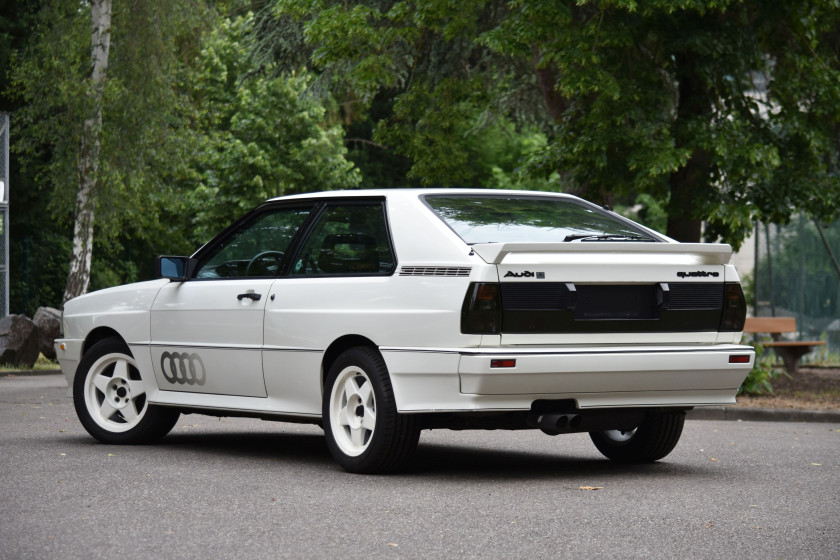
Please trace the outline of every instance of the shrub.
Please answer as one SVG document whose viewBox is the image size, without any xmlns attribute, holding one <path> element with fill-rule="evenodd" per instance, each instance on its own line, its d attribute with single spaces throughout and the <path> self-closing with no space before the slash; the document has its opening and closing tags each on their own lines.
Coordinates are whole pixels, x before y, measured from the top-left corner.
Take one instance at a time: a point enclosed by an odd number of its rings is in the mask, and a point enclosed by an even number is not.
<svg viewBox="0 0 840 560">
<path fill-rule="evenodd" d="M 756 358 L 752 369 L 744 381 L 739 389 L 738 394 L 759 395 L 773 394 L 772 381 L 783 375 L 789 375 L 783 370 L 774 368 L 774 358 L 772 353 L 765 353 L 764 348 L 759 342 L 755 342 Z"/>
</svg>

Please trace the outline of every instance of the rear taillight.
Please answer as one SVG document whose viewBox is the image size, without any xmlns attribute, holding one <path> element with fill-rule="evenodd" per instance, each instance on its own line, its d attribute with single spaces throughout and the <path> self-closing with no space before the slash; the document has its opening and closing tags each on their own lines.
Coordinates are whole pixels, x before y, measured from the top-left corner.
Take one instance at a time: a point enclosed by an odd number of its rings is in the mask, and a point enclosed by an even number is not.
<svg viewBox="0 0 840 560">
<path fill-rule="evenodd" d="M 746 316 L 746 304 L 744 295 L 741 287 L 739 283 L 724 283 L 724 305 L 723 312 L 718 330 L 721 332 L 739 332 L 743 330 Z"/>
<path fill-rule="evenodd" d="M 465 334 L 497 334 L 501 332 L 501 324 L 502 310 L 499 285 L 494 283 L 471 283 L 466 294 L 462 308 L 461 319 L 461 332 Z"/>
</svg>

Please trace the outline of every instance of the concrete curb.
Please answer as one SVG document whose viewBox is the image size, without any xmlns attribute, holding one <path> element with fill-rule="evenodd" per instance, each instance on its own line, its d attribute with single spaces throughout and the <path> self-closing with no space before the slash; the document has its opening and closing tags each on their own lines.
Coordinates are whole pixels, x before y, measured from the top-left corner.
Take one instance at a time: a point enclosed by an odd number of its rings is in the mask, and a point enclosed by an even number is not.
<svg viewBox="0 0 840 560">
<path fill-rule="evenodd" d="M 29 376 L 50 375 L 57 374 L 61 374 L 61 369 L 46 369 L 44 370 L 20 370 L 0 371 L 0 377 Z"/>
<path fill-rule="evenodd" d="M 820 411 L 796 409 L 778 409 L 720 406 L 718 407 L 698 407 L 688 412 L 686 418 L 690 420 L 717 420 L 791 422 L 836 423 L 840 423 L 840 411 Z"/>
</svg>

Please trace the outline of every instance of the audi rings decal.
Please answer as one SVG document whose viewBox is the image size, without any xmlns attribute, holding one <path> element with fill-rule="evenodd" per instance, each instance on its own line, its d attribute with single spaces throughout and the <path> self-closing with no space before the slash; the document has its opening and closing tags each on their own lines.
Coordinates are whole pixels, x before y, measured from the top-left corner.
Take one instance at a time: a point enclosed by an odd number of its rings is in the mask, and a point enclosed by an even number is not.
<svg viewBox="0 0 840 560">
<path fill-rule="evenodd" d="M 177 353 L 164 352 L 161 356 L 160 364 L 162 373 L 164 377 L 168 382 L 172 383 L 192 385 L 204 385 L 206 381 L 206 371 L 203 363 L 201 359 L 197 354 Z"/>
</svg>

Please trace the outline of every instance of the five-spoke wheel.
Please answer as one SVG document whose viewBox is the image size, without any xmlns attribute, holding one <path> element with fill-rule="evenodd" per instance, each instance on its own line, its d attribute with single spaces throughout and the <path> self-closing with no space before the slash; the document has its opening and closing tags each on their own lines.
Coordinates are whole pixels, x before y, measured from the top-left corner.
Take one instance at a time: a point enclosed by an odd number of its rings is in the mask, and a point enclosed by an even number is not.
<svg viewBox="0 0 840 560">
<path fill-rule="evenodd" d="M 178 411 L 149 405 L 146 396 L 146 390 L 133 357 L 123 342 L 117 339 L 106 339 L 94 345 L 83 357 L 77 370 L 74 382 L 74 404 L 80 420 L 87 431 L 96 438 L 106 443 L 143 443 L 159 439 L 171 430 L 179 416 Z"/>
<path fill-rule="evenodd" d="M 330 397 L 330 417 L 336 420 L 333 424 L 333 433 L 336 443 L 343 452 L 350 456 L 359 456 L 369 445 L 376 426 L 376 400 L 370 380 L 365 372 L 354 366 L 349 366 L 340 372 L 332 388 L 332 393 Z"/>
<path fill-rule="evenodd" d="M 93 420 L 102 427 L 111 431 L 120 432 L 128 431 L 137 425 L 146 411 L 147 406 L 145 390 L 133 359 L 122 354 L 108 354 L 98 359 L 92 366 L 89 373 L 84 380 L 85 404 Z"/>
<path fill-rule="evenodd" d="M 414 417 L 398 413 L 387 369 L 381 357 L 374 348 L 358 347 L 349 350 L 340 355 L 333 364 L 326 379 L 324 395 L 323 414 L 324 427 L 330 452 L 341 466 L 350 472 L 371 473 L 392 471 L 400 467 L 416 448 L 420 433 Z"/>
</svg>

